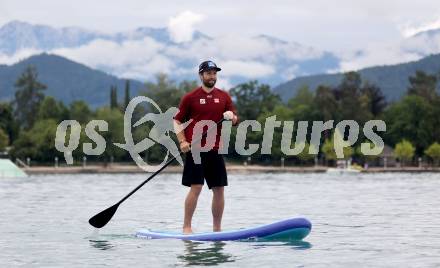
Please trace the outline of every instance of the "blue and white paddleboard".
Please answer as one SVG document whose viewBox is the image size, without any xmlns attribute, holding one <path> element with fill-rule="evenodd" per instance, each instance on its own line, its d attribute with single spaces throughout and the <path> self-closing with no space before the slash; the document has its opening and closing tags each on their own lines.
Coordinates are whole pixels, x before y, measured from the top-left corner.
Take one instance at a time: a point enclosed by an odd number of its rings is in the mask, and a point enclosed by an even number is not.
<svg viewBox="0 0 440 268">
<path fill-rule="evenodd" d="M 141 230 L 136 233 L 136 237 L 151 239 L 163 239 L 168 238 L 198 241 L 218 241 L 241 240 L 276 241 L 289 241 L 300 240 L 306 237 L 310 233 L 312 225 L 310 221 L 304 218 L 293 218 L 255 227 L 230 231 L 187 234 L 173 232 L 146 230 Z"/>
</svg>

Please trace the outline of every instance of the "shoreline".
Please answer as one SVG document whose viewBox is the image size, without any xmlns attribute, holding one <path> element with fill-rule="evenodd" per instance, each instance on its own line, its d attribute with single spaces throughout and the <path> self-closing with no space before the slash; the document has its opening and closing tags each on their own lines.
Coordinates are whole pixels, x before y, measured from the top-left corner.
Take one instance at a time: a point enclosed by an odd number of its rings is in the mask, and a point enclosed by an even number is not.
<svg viewBox="0 0 440 268">
<path fill-rule="evenodd" d="M 135 165 L 122 165 L 114 164 L 109 166 L 97 165 L 92 165 L 84 167 L 80 166 L 59 167 L 49 166 L 39 166 L 23 168 L 21 169 L 29 175 L 48 174 L 122 174 L 126 173 L 139 174 L 150 174 L 156 171 L 151 168 L 146 171 Z M 226 164 L 227 173 L 236 174 L 269 173 L 325 173 L 329 167 L 325 166 L 309 167 L 290 167 L 251 165 L 246 165 Z M 389 167 L 385 168 L 381 167 L 371 167 L 367 169 L 361 170 L 361 173 L 397 173 L 401 172 L 412 173 L 429 172 L 440 173 L 440 168 L 414 167 Z M 180 166 L 169 166 L 162 171 L 162 173 L 182 173 L 184 167 Z"/>
</svg>

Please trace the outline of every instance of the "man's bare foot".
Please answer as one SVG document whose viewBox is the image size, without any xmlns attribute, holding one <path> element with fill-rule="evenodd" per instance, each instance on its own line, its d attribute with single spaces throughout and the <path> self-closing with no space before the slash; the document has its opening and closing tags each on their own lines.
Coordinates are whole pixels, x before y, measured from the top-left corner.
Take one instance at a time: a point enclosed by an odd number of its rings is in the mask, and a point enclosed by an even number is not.
<svg viewBox="0 0 440 268">
<path fill-rule="evenodd" d="M 192 234 L 193 232 L 191 227 L 184 227 L 183 230 L 183 234 Z"/>
<path fill-rule="evenodd" d="M 215 228 L 214 227 L 213 232 L 221 232 L 221 229 L 219 228 Z"/>
</svg>

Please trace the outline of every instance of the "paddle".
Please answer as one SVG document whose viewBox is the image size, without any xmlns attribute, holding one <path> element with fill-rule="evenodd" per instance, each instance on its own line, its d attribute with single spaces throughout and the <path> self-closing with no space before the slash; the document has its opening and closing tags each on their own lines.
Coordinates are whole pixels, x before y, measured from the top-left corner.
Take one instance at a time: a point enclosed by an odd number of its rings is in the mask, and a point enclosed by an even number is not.
<svg viewBox="0 0 440 268">
<path fill-rule="evenodd" d="M 102 211 L 89 219 L 89 223 L 96 228 L 101 228 L 105 226 L 111 219 L 117 210 L 120 204 L 122 203 L 138 190 L 144 185 L 148 182 L 164 169 L 173 161 L 177 158 L 175 156 L 167 161 L 160 169 L 155 172 L 147 179 L 139 185 L 117 203 L 110 207 Z M 212 128 L 195 140 L 198 142 L 205 137 Z M 226 120 L 224 118 L 219 121 L 215 124 L 217 125 Z M 183 154 L 181 151 L 179 155 Z M 193 141 L 192 145 L 195 142 Z"/>
</svg>

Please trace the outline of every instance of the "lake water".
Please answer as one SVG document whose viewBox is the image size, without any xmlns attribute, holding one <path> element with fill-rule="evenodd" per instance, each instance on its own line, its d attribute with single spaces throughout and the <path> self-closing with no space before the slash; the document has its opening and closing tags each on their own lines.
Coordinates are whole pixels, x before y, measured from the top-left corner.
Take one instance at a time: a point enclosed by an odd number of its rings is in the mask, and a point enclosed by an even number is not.
<svg viewBox="0 0 440 268">
<path fill-rule="evenodd" d="M 296 216 L 304 216 L 313 222 L 312 233 L 302 242 L 295 243 L 267 242 L 229 242 L 213 243 L 187 242 L 176 240 L 150 240 L 135 238 L 134 233 L 141 228 L 180 230 L 183 216 L 183 202 L 187 188 L 180 185 L 180 174 L 163 174 L 156 177 L 121 205 L 110 223 L 98 232 L 86 222 L 91 216 L 115 203 L 145 179 L 148 175 L 57 175 L 33 176 L 25 179 L 0 179 L 0 267 L 22 266 L 43 267 L 126 267 L 130 266 L 157 267 L 193 266 L 260 267 L 411 267 L 440 267 L 440 174 L 385 173 L 381 174 L 331 175 L 323 174 L 259 174 L 245 175 L 229 174 L 229 185 L 226 189 L 226 205 L 222 229 L 234 229 L 253 226 Z M 195 231 L 211 231 L 210 202 L 211 194 L 206 187 L 201 195 L 193 223 Z"/>
</svg>

